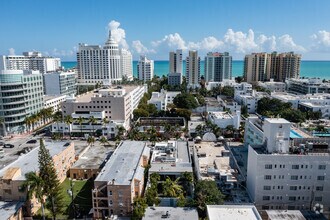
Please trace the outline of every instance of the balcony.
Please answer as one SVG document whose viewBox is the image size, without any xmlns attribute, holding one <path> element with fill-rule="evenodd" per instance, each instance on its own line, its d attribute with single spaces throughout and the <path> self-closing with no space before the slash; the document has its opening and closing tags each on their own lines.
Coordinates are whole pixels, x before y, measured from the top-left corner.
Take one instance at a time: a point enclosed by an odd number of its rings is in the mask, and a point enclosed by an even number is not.
<svg viewBox="0 0 330 220">
<path fill-rule="evenodd" d="M 16 101 L 12 102 L 2 103 L 2 105 L 12 105 L 19 104 L 23 104 L 27 102 L 27 100 L 19 100 L 21 101 Z"/>
<path fill-rule="evenodd" d="M 6 96 L 2 96 L 2 99 L 6 99 L 19 98 L 23 98 L 27 95 L 23 94 L 18 94 L 20 95 L 12 95 Z"/>
<path fill-rule="evenodd" d="M 28 89 L 26 88 L 16 88 L 14 89 L 2 89 L 3 92 L 16 92 L 25 91 Z"/>
<path fill-rule="evenodd" d="M 2 117 L 7 118 L 20 116 L 24 116 L 29 114 L 25 112 L 21 113 L 17 113 L 9 115 L 5 115 Z"/>
<path fill-rule="evenodd" d="M 24 105 L 22 106 L 14 107 L 7 109 L 3 109 L 4 111 L 8 111 L 21 110 L 25 110 L 26 108 L 26 106 Z"/>
</svg>

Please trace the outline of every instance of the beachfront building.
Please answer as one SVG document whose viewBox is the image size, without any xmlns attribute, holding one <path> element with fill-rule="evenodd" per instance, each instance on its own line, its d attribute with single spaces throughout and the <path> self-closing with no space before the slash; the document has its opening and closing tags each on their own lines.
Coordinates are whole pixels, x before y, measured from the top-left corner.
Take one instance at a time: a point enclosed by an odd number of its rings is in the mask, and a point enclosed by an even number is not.
<svg viewBox="0 0 330 220">
<path fill-rule="evenodd" d="M 262 144 L 252 145 L 248 145 L 247 182 L 247 189 L 252 200 L 258 209 L 263 210 L 273 209 L 280 210 L 313 210 L 314 207 L 322 205 L 324 213 L 329 217 L 330 199 L 330 185 L 328 184 L 330 171 L 330 166 L 329 161 L 330 157 L 329 150 L 329 140 L 324 140 L 309 138 L 304 139 L 298 138 L 299 142 L 290 142 L 290 123 L 283 119 L 272 119 L 264 119 Z"/>
<path fill-rule="evenodd" d="M 0 135 L 19 133 L 25 132 L 27 128 L 24 121 L 26 117 L 37 113 L 44 107 L 43 98 L 43 81 L 42 76 L 39 71 L 25 70 L 2 70 L 0 73 L 0 118 L 4 118 L 4 126 L 0 126 Z"/>
<path fill-rule="evenodd" d="M 162 89 L 161 92 L 152 92 L 152 95 L 149 101 L 148 100 L 148 104 L 154 104 L 158 111 L 163 110 L 167 110 L 167 106 L 168 104 L 172 104 L 175 97 L 179 94 L 181 94 L 181 92 L 177 92 L 167 91 Z"/>
<path fill-rule="evenodd" d="M 299 78 L 301 58 L 301 55 L 291 52 L 285 53 L 278 53 L 275 52 L 271 53 L 253 53 L 245 56 L 244 63 L 244 78 L 246 82 L 250 83 L 255 84 L 259 81 L 269 81 L 272 77 L 275 81 L 284 82 L 288 78 Z"/>
<path fill-rule="evenodd" d="M 232 75 L 232 58 L 229 54 L 228 52 L 221 53 L 215 52 L 209 52 L 205 58 L 205 81 L 208 82 L 212 81 L 213 82 L 221 82 L 226 79 L 228 80 L 231 79 Z"/>
<path fill-rule="evenodd" d="M 0 170 L 0 201 L 27 201 L 27 194 L 25 190 L 22 190 L 22 183 L 26 180 L 25 175 L 30 172 L 38 172 L 39 168 L 38 161 L 37 162 L 39 147 L 32 150 L 26 154 L 24 154 L 15 161 Z M 73 142 L 68 143 L 64 142 L 49 142 L 44 142 L 46 148 L 49 152 L 53 160 L 57 175 L 57 178 L 62 182 L 64 181 L 67 175 L 67 172 L 74 162 L 75 160 L 75 151 Z M 34 213 L 40 208 L 40 204 L 35 199 L 31 199 L 31 203 L 28 207 L 32 209 L 32 213 Z"/>
<path fill-rule="evenodd" d="M 64 116 L 69 115 L 73 116 L 74 122 L 70 125 L 63 123 L 52 123 L 52 132 L 68 132 L 89 133 L 99 131 L 110 138 L 116 137 L 118 131 L 118 127 L 123 126 L 126 130 L 130 130 L 130 123 L 133 116 L 133 112 L 137 107 L 140 100 L 147 90 L 147 85 L 142 86 L 120 86 L 94 91 L 74 97 L 68 98 L 66 100 L 62 105 L 62 111 Z M 88 122 L 92 115 L 95 118 L 97 122 L 93 124 Z M 79 117 L 83 118 L 83 122 L 81 125 L 78 121 Z"/>
<path fill-rule="evenodd" d="M 145 142 L 137 141 L 123 141 L 118 146 L 112 155 L 94 181 L 94 188 L 92 192 L 93 208 L 93 218 L 98 219 L 109 217 L 113 215 L 122 216 L 130 216 L 132 213 L 132 206 L 134 198 L 141 196 L 144 186 L 144 176 L 145 168 L 148 164 L 150 152 L 150 149 Z"/>
<path fill-rule="evenodd" d="M 111 35 L 111 31 L 109 31 L 109 37 L 104 46 L 96 45 L 79 44 L 77 56 L 78 83 L 84 85 L 93 85 L 97 84 L 111 85 L 111 83 L 121 81 L 124 77 L 130 80 L 133 78 L 132 60 L 132 56 L 130 52 L 123 48 L 119 48 L 118 44 Z"/>
<path fill-rule="evenodd" d="M 56 58 L 52 57 L 44 56 L 39 52 L 35 51 L 31 52 L 23 52 L 23 55 L 16 55 L 0 56 L 0 70 L 32 70 L 37 71 L 37 70 L 41 73 L 53 72 L 61 68 L 61 62 L 60 58 Z"/>
<path fill-rule="evenodd" d="M 197 87 L 199 86 L 200 74 L 200 58 L 198 55 L 198 51 L 194 50 L 190 51 L 189 50 L 189 54 L 186 58 L 186 81 L 188 86 L 191 87 Z"/>
<path fill-rule="evenodd" d="M 146 56 L 140 56 L 140 60 L 138 62 L 137 67 L 137 71 L 139 80 L 141 80 L 145 82 L 152 80 L 154 76 L 154 61 L 152 60 L 148 60 Z"/>
<path fill-rule="evenodd" d="M 182 73 L 183 65 L 182 55 L 182 51 L 183 50 L 179 49 L 175 52 L 171 51 L 169 54 L 169 73 Z"/>
<path fill-rule="evenodd" d="M 67 96 L 75 95 L 77 92 L 77 76 L 76 72 L 70 71 L 72 72 L 66 72 L 59 71 L 55 72 L 51 72 L 44 74 L 43 73 L 44 87 L 44 94 L 47 95 L 69 95 Z"/>
<path fill-rule="evenodd" d="M 301 94 L 306 94 L 325 93 L 330 93 L 330 83 L 322 82 L 322 80 L 317 78 L 313 78 L 309 79 L 286 79 L 285 84 L 286 82 L 287 91 L 292 93 Z"/>
</svg>

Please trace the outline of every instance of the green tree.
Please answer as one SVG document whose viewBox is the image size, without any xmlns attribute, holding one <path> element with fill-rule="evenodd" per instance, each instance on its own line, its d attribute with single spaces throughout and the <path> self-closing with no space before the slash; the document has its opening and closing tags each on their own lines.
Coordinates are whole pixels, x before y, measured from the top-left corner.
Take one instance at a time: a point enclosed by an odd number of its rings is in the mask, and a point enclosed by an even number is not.
<svg viewBox="0 0 330 220">
<path fill-rule="evenodd" d="M 97 120 L 94 116 L 90 116 L 89 120 L 88 121 L 91 126 L 92 124 L 92 132 L 95 137 L 95 131 L 94 127 L 97 122 Z"/>
<path fill-rule="evenodd" d="M 224 95 L 231 97 L 234 97 L 234 88 L 230 86 L 224 86 L 221 90 L 221 94 Z"/>
<path fill-rule="evenodd" d="M 73 123 L 73 119 L 71 115 L 66 115 L 68 116 L 65 116 L 64 120 L 65 124 L 67 124 L 69 126 Z M 71 130 L 69 127 L 69 133 L 71 139 Z"/>
<path fill-rule="evenodd" d="M 175 179 L 177 180 L 172 181 L 168 176 L 165 181 L 162 184 L 163 191 L 163 195 L 167 197 L 178 197 L 183 191 L 182 186 L 179 185 L 178 182 L 180 178 Z"/>
<path fill-rule="evenodd" d="M 48 149 L 47 150 L 43 142 L 43 139 L 40 139 L 40 148 L 38 153 L 39 171 L 39 175 L 40 177 L 45 183 L 43 187 L 44 192 L 47 197 L 46 207 L 49 209 L 53 217 L 53 219 L 56 219 L 57 214 L 63 213 L 62 212 L 64 205 L 63 201 L 63 197 L 61 193 L 61 189 L 60 182 L 58 178 L 56 170 L 51 156 Z"/>
<path fill-rule="evenodd" d="M 93 136 L 89 136 L 87 139 L 87 143 L 93 147 L 93 145 L 95 142 L 95 138 Z"/>
<path fill-rule="evenodd" d="M 140 197 L 136 197 L 134 200 L 133 205 L 133 209 L 132 218 L 133 220 L 137 220 L 142 219 L 145 213 L 145 211 L 148 206 L 145 198 Z"/>
<path fill-rule="evenodd" d="M 203 218 L 207 217 L 206 216 L 206 206 L 209 205 L 218 205 L 223 203 L 223 195 L 219 190 L 215 181 L 207 180 L 201 180 L 197 182 L 195 190 L 195 202 L 197 206 L 200 215 L 199 216 Z"/>
<path fill-rule="evenodd" d="M 82 130 L 83 126 L 82 125 L 85 121 L 85 119 L 84 118 L 80 116 L 80 117 L 76 119 L 76 121 L 80 126 L 81 133 L 82 135 Z"/>
<path fill-rule="evenodd" d="M 23 189 L 27 191 L 27 200 L 33 199 L 33 197 L 37 199 L 37 200 L 41 205 L 42 215 L 43 219 L 45 219 L 44 200 L 45 193 L 44 192 L 44 187 L 45 183 L 43 180 L 37 173 L 33 172 L 28 172 L 30 173 L 26 173 L 25 176 L 26 180 L 23 182 L 22 187 Z"/>
<path fill-rule="evenodd" d="M 173 100 L 173 103 L 179 108 L 189 109 L 193 109 L 198 107 L 198 102 L 197 102 L 195 97 L 191 94 L 187 93 L 180 93 L 182 94 L 178 94 Z"/>
<path fill-rule="evenodd" d="M 99 141 L 100 141 L 100 142 L 105 148 L 105 144 L 109 143 L 108 142 L 107 138 L 104 136 L 102 136 Z"/>
<path fill-rule="evenodd" d="M 58 112 L 54 113 L 53 118 L 54 121 L 57 125 L 57 132 L 59 132 L 59 122 L 62 122 L 62 114 L 59 110 Z M 36 121 L 36 119 L 37 121 L 36 116 L 32 116 L 32 121 Z M 34 124 L 34 123 L 35 122 L 31 123 Z M 34 128 L 33 129 L 34 131 Z"/>
<path fill-rule="evenodd" d="M 192 173 L 186 172 L 184 172 L 181 177 L 180 180 L 181 183 L 182 181 L 182 185 L 184 190 L 186 194 L 187 195 L 191 193 L 191 189 L 193 181 L 193 177 Z"/>
<path fill-rule="evenodd" d="M 110 121 L 106 118 L 103 118 L 102 121 L 102 136 L 104 136 L 104 131 L 106 130 L 106 126 L 109 122 Z"/>
<path fill-rule="evenodd" d="M 138 108 L 133 111 L 134 119 L 135 120 L 136 120 L 141 117 L 149 117 L 149 112 L 143 109 Z"/>
</svg>

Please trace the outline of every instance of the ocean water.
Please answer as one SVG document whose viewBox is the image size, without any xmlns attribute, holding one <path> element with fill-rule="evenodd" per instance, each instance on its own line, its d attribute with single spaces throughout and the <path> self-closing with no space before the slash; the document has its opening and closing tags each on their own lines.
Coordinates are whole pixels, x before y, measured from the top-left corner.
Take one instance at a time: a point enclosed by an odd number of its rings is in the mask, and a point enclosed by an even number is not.
<svg viewBox="0 0 330 220">
<path fill-rule="evenodd" d="M 330 61 L 302 61 L 301 63 L 300 74 L 301 77 L 307 77 L 311 78 L 315 77 L 323 79 L 330 79 Z M 169 70 L 169 61 L 155 61 L 154 64 L 154 71 L 157 76 L 167 75 Z M 238 60 L 232 62 L 232 74 L 234 77 L 243 75 L 243 71 L 244 61 L 236 61 Z M 76 67 L 77 63 L 78 62 L 72 61 L 68 62 L 62 62 L 62 66 L 67 69 L 70 68 Z M 133 72 L 134 76 L 137 76 L 137 61 L 133 61 Z M 205 74 L 204 73 L 204 61 L 201 61 L 201 75 Z M 183 62 L 183 72 L 185 72 L 185 62 Z"/>
</svg>

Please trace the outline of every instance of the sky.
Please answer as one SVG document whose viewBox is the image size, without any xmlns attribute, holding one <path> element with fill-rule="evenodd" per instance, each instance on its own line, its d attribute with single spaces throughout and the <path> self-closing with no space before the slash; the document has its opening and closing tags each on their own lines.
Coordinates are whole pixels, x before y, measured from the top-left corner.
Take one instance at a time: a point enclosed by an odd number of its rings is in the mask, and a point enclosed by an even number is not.
<svg viewBox="0 0 330 220">
<path fill-rule="evenodd" d="M 210 51 L 222 52 L 227 51 L 232 55 L 234 60 L 242 60 L 245 54 L 256 52 L 267 52 L 276 51 L 281 52 L 292 51 L 302 54 L 302 60 L 330 60 L 330 0 L 251 0 L 247 1 L 219 0 L 140 0 L 136 1 L 112 0 L 58 0 L 54 1 L 40 0 L 1 0 L 0 5 L 0 55 L 14 54 L 19 55 L 25 51 L 39 51 L 46 55 L 59 57 L 64 61 L 75 61 L 78 44 L 82 43 L 102 45 L 107 40 L 109 28 L 120 46 L 130 50 L 135 61 L 142 54 L 153 60 L 168 60 L 168 52 L 179 48 L 184 50 L 184 55 L 189 50 L 198 50 L 201 57 Z"/>
</svg>

